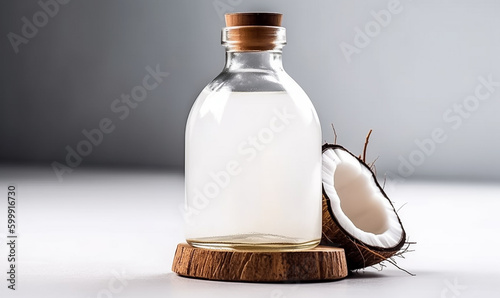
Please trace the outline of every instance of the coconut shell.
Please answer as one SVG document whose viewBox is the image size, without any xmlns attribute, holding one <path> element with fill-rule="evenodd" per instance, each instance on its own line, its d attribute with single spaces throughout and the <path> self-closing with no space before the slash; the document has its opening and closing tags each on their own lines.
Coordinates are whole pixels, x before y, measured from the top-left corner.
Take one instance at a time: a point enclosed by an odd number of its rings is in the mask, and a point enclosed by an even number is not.
<svg viewBox="0 0 500 298">
<path fill-rule="evenodd" d="M 333 213 L 331 208 L 330 201 L 323 187 L 322 212 L 322 244 L 325 245 L 335 246 L 343 248 L 345 251 L 348 269 L 353 270 L 359 269 L 374 265 L 383 261 L 389 258 L 401 250 L 406 240 L 406 233 L 403 227 L 400 219 L 392 203 L 378 182 L 375 175 L 368 165 L 359 158 L 343 147 L 335 144 L 323 144 L 323 152 L 329 149 L 340 149 L 345 151 L 354 157 L 363 166 L 370 171 L 375 183 L 383 195 L 390 203 L 397 217 L 402 229 L 402 236 L 398 244 L 393 247 L 387 248 L 370 246 L 357 239 L 344 230 Z"/>
</svg>

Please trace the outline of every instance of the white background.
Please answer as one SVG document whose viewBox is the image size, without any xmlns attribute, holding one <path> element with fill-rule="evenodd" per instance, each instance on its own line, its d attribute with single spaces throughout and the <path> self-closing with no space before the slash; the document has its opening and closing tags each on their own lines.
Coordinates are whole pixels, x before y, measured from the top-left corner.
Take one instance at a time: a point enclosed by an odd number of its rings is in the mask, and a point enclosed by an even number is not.
<svg viewBox="0 0 500 298">
<path fill-rule="evenodd" d="M 207 281 L 180 277 L 170 271 L 176 245 L 184 241 L 181 214 L 178 207 L 183 205 L 183 177 L 175 173 L 77 170 L 71 178 L 61 183 L 54 179 L 51 172 L 35 168 L 8 168 L 9 177 L 0 173 L 0 189 L 6 189 L 5 180 L 18 181 L 19 203 L 18 288 L 16 292 L 8 291 L 3 272 L 0 281 L 1 297 L 47 297 L 54 298 L 83 297 L 272 297 L 307 297 L 311 296 L 340 297 L 495 297 L 498 292 L 500 259 L 496 255 L 496 248 L 500 243 L 496 236 L 500 227 L 499 208 L 500 186 L 491 184 L 411 182 L 387 185 L 387 190 L 396 207 L 402 207 L 400 215 L 410 241 L 416 241 L 415 251 L 405 255 L 406 259 L 397 259 L 399 265 L 417 275 L 412 277 L 388 264 L 381 273 L 372 267 L 340 281 L 333 282 L 294 284 L 261 284 Z M 0 273 L 6 269 L 7 246 L 0 245 Z M 5 223 L 5 200 L 2 199 L 0 223 Z M 450 289 L 449 283 L 459 285 L 458 295 Z M 124 283 L 116 282 L 116 276 L 124 279 Z"/>
</svg>

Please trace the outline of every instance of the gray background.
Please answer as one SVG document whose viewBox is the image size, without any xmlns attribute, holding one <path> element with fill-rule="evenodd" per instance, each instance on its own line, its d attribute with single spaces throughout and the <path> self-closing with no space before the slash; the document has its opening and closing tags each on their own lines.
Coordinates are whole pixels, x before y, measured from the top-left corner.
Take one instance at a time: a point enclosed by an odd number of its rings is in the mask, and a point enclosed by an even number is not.
<svg viewBox="0 0 500 298">
<path fill-rule="evenodd" d="M 66 146 L 75 147 L 84 137 L 80 131 L 96 128 L 102 118 L 109 117 L 117 127 L 83 161 L 83 165 L 164 167 L 182 169 L 184 157 L 184 128 L 188 112 L 198 93 L 222 69 L 225 53 L 220 44 L 220 30 L 223 25 L 222 11 L 275 11 L 284 13 L 284 25 L 287 29 L 288 44 L 284 50 L 285 69 L 306 91 L 315 105 L 322 123 L 324 140 L 333 141 L 330 123 L 334 123 L 339 136 L 338 142 L 360 154 L 367 130 L 373 129 L 368 158 L 380 157 L 377 163 L 379 173 L 390 171 L 397 174 L 401 158 L 408 159 L 418 148 L 414 141 L 429 138 L 434 129 L 442 127 L 448 138 L 414 168 L 411 178 L 446 178 L 500 180 L 500 116 L 500 88 L 484 101 L 455 130 L 443 117 L 444 112 L 474 93 L 479 77 L 491 75 L 500 82 L 500 2 L 495 0 L 469 1 L 401 0 L 402 12 L 392 16 L 391 22 L 347 63 L 340 47 L 341 42 L 352 43 L 358 29 L 375 20 L 371 13 L 386 9 L 389 1 L 239 1 L 235 0 L 205 1 L 75 1 L 59 6 L 59 12 L 15 53 L 7 37 L 10 31 L 20 35 L 23 17 L 30 19 L 41 9 L 36 1 L 10 1 L 0 3 L 0 163 L 38 164 L 49 168 L 53 161 L 65 162 Z M 110 109 L 111 102 L 141 83 L 146 73 L 145 66 L 157 66 L 170 75 L 155 89 L 122 122 Z"/>
</svg>

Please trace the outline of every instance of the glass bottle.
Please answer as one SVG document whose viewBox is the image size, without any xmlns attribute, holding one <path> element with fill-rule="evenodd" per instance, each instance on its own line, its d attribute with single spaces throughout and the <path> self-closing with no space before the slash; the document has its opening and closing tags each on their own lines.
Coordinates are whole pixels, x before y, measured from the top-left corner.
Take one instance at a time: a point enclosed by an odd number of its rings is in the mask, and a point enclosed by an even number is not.
<svg viewBox="0 0 500 298">
<path fill-rule="evenodd" d="M 185 176 L 186 190 L 185 213 L 187 242 L 195 247 L 241 249 L 303 249 L 317 246 L 321 237 L 321 129 L 316 112 L 310 100 L 303 90 L 284 70 L 282 64 L 282 49 L 286 42 L 285 28 L 281 27 L 281 14 L 261 13 L 237 13 L 225 15 L 227 26 L 222 31 L 222 43 L 226 49 L 226 63 L 222 71 L 198 96 L 189 114 L 186 129 Z"/>
</svg>

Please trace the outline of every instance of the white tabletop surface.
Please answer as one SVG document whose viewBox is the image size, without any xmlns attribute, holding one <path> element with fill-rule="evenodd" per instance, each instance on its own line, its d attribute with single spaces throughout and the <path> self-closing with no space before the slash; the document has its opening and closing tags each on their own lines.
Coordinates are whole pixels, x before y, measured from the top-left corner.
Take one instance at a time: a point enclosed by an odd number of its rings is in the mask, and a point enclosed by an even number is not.
<svg viewBox="0 0 500 298">
<path fill-rule="evenodd" d="M 183 241 L 182 222 L 179 206 L 183 203 L 183 178 L 181 174 L 156 171 L 77 169 L 59 182 L 50 167 L 11 167 L 0 165 L 0 234 L 2 244 L 6 242 L 6 189 L 8 183 L 16 183 L 19 192 L 18 221 L 18 278 L 16 291 L 8 290 L 6 280 L 7 258 L 7 245 L 0 245 L 0 297 L 85 297 L 323 297 L 500 297 L 500 259 L 498 255 L 500 220 L 500 184 L 437 182 L 423 182 L 415 181 L 388 186 L 388 192 L 397 207 L 407 203 L 399 212 L 411 241 L 416 241 L 415 252 L 409 253 L 397 263 L 417 276 L 410 276 L 388 264 L 381 272 L 372 267 L 341 280 L 333 282 L 290 284 L 266 284 L 208 281 L 180 277 L 170 271 L 176 244 Z"/>
</svg>

